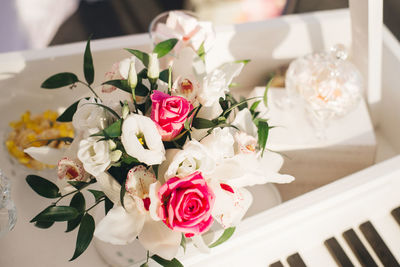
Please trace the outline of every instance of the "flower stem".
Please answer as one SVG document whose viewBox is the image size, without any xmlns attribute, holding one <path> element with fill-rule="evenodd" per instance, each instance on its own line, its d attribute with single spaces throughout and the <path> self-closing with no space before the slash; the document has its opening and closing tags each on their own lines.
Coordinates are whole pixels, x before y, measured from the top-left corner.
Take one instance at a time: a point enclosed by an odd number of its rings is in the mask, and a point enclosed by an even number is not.
<svg viewBox="0 0 400 267">
<path fill-rule="evenodd" d="M 105 200 L 105 197 L 102 198 L 90 207 L 85 211 L 87 213 L 88 212 L 100 203 Z"/>
<path fill-rule="evenodd" d="M 88 87 L 95 96 L 95 97 L 100 99 L 100 98 L 94 90 L 90 85 L 84 82 L 79 80 L 78 82 Z"/>
</svg>

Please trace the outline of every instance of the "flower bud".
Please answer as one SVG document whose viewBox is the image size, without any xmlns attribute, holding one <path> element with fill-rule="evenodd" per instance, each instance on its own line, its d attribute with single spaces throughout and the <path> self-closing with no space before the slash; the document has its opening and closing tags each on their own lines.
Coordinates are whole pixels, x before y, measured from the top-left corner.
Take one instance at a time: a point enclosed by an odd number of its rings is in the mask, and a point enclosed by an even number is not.
<svg viewBox="0 0 400 267">
<path fill-rule="evenodd" d="M 138 81 L 137 76 L 136 70 L 135 67 L 135 60 L 132 60 L 130 64 L 128 75 L 128 85 L 130 86 L 131 90 L 134 90 L 136 87 Z"/>
<path fill-rule="evenodd" d="M 114 150 L 116 151 L 112 151 L 110 154 L 110 158 L 112 162 L 116 162 L 120 159 L 122 155 L 122 151 L 120 150 Z"/>
<path fill-rule="evenodd" d="M 110 139 L 109 141 L 108 139 L 108 143 L 110 151 L 115 150 L 117 146 L 115 142 L 114 141 Z"/>
<path fill-rule="evenodd" d="M 129 114 L 130 112 L 129 107 L 126 101 L 125 101 L 123 106 L 122 109 L 122 118 L 125 119 L 126 119 L 126 118 Z"/>
<path fill-rule="evenodd" d="M 150 53 L 149 56 L 149 62 L 147 76 L 151 79 L 156 80 L 154 79 L 158 79 L 159 75 L 159 64 L 158 57 L 157 53 Z"/>
</svg>

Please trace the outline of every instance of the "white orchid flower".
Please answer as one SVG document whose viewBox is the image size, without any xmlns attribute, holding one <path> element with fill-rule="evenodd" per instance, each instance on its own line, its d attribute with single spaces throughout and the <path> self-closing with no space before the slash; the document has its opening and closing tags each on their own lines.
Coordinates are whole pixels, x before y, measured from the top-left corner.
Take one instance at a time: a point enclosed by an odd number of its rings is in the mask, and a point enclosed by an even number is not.
<svg viewBox="0 0 400 267">
<path fill-rule="evenodd" d="M 203 44 L 205 51 L 208 51 L 212 46 L 215 40 L 215 33 L 211 22 L 199 21 L 195 18 L 181 11 L 171 11 L 165 23 L 158 23 L 154 32 L 152 33 L 156 42 L 163 41 L 172 38 L 177 38 L 179 41 L 177 45 L 175 46 L 174 51 L 179 52 L 179 50 L 186 47 L 190 47 L 196 51 L 199 49 L 202 44 Z"/>
<path fill-rule="evenodd" d="M 200 142 L 208 151 L 211 156 L 215 160 L 217 164 L 226 158 L 230 158 L 234 156 L 234 139 L 228 128 L 214 128 L 211 134 L 206 137 Z"/>
<path fill-rule="evenodd" d="M 232 123 L 231 124 L 236 127 L 242 132 L 243 132 L 251 136 L 256 137 L 257 135 L 257 128 L 253 121 L 253 118 L 249 109 L 245 108 L 244 108 L 237 113 Z"/>
<path fill-rule="evenodd" d="M 179 248 L 181 240 L 181 233 L 172 231 L 161 221 L 154 221 L 149 214 L 150 202 L 149 190 L 151 185 L 156 183 L 155 175 L 140 164 L 129 171 L 125 185 L 126 191 L 124 199 L 124 209 L 119 201 L 119 196 L 121 187 L 116 180 L 106 173 L 100 174 L 97 179 L 103 191 L 115 205 L 97 225 L 94 235 L 102 241 L 117 245 L 124 245 L 134 241 L 137 237 L 142 246 L 147 250 L 169 260 L 175 257 Z"/>
<path fill-rule="evenodd" d="M 154 122 L 149 118 L 141 115 L 135 114 L 129 114 L 122 124 L 122 131 L 121 140 L 124 147 L 127 153 L 131 156 L 148 165 L 152 165 L 159 164 L 165 159 L 165 150 L 159 133 Z"/>
</svg>

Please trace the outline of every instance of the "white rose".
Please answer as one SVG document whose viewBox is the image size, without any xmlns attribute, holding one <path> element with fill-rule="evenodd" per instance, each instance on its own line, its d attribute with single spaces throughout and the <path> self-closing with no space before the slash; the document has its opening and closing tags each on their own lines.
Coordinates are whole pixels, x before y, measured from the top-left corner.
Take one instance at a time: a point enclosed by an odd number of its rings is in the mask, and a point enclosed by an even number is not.
<svg viewBox="0 0 400 267">
<path fill-rule="evenodd" d="M 96 105 L 97 101 L 93 98 L 88 99 L 90 100 L 82 99 L 79 103 L 77 109 L 73 117 L 72 123 L 75 129 L 79 131 L 87 131 L 94 128 L 103 129 L 107 126 L 107 111 L 102 107 Z"/>
<path fill-rule="evenodd" d="M 105 141 L 99 141 L 100 137 L 88 137 L 88 138 L 81 140 L 79 144 L 79 149 L 77 154 L 79 159 L 82 163 L 86 171 L 95 177 L 106 170 L 110 166 L 112 159 L 111 151 L 109 146 L 109 142 Z"/>
<path fill-rule="evenodd" d="M 165 150 L 159 133 L 154 122 L 149 118 L 141 115 L 135 114 L 130 114 L 124 121 L 122 127 L 122 131 L 121 140 L 124 147 L 128 155 L 129 155 L 148 165 L 152 165 L 159 164 L 165 160 Z"/>
<path fill-rule="evenodd" d="M 200 171 L 204 176 L 214 171 L 215 167 L 215 162 L 213 159 L 208 153 L 206 148 L 196 140 L 193 140 L 184 145 L 183 150 L 180 150 L 176 153 L 171 162 L 165 162 L 162 164 L 170 164 L 164 176 L 167 181 L 169 178 L 177 176 L 182 178 L 196 171 Z"/>
</svg>

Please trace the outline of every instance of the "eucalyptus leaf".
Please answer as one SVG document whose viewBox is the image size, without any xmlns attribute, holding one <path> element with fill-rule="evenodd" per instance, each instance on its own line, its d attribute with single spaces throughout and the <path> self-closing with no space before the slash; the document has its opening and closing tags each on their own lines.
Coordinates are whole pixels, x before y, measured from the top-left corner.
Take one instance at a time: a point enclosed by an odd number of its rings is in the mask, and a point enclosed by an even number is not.
<svg viewBox="0 0 400 267">
<path fill-rule="evenodd" d="M 150 257 L 159 264 L 164 267 L 183 267 L 182 263 L 181 263 L 175 258 L 174 258 L 171 260 L 167 260 L 158 256 L 159 255 L 154 255 Z"/>
<path fill-rule="evenodd" d="M 138 50 L 132 49 L 128 49 L 127 47 L 125 50 L 129 52 L 138 58 L 144 65 L 147 69 L 149 62 L 149 55 L 146 53 Z"/>
<path fill-rule="evenodd" d="M 89 189 L 88 191 L 94 196 L 96 202 L 100 200 L 101 198 L 105 196 L 104 192 L 96 190 Z"/>
<path fill-rule="evenodd" d="M 132 92 L 132 90 L 128 84 L 127 80 L 110 80 L 103 83 L 101 84 L 104 85 L 111 85 L 126 92 L 131 94 Z M 149 89 L 140 82 L 137 83 L 135 90 L 135 95 L 140 96 L 147 96 L 149 92 Z"/>
<path fill-rule="evenodd" d="M 159 75 L 159 79 L 164 82 L 167 83 L 168 83 L 169 79 L 169 69 L 164 69 L 166 70 L 161 71 Z"/>
<path fill-rule="evenodd" d="M 90 86 L 93 83 L 94 79 L 94 69 L 92 56 L 90 46 L 91 37 L 90 36 L 87 42 L 84 54 L 84 75 L 87 82 Z"/>
<path fill-rule="evenodd" d="M 77 192 L 72 198 L 70 202 L 70 207 L 72 207 L 76 208 L 79 213 L 80 213 L 77 218 L 74 219 L 67 222 L 67 228 L 66 232 L 69 232 L 73 230 L 80 224 L 83 217 L 83 214 L 85 210 L 86 206 L 85 199 L 82 193 L 81 192 Z"/>
<path fill-rule="evenodd" d="M 174 48 L 178 41 L 178 39 L 173 38 L 161 42 L 156 45 L 153 50 L 153 53 L 157 53 L 158 58 L 160 58 L 166 55 L 167 54 Z"/>
<path fill-rule="evenodd" d="M 210 120 L 202 118 L 194 118 L 193 121 L 192 126 L 197 129 L 202 129 L 211 128 L 215 126 L 217 124 Z"/>
<path fill-rule="evenodd" d="M 47 229 L 51 227 L 54 223 L 54 221 L 36 221 L 34 224 L 34 226 L 42 229 Z"/>
<path fill-rule="evenodd" d="M 80 100 L 78 100 L 68 107 L 56 120 L 59 122 L 71 122 L 74 114 L 75 114 L 76 111 Z"/>
<path fill-rule="evenodd" d="M 226 229 L 225 230 L 221 236 L 215 242 L 208 246 L 211 248 L 215 247 L 223 243 L 229 239 L 233 234 L 235 230 L 235 227 L 231 227 Z"/>
<path fill-rule="evenodd" d="M 79 228 L 77 238 L 75 251 L 73 257 L 68 261 L 72 261 L 78 257 L 86 250 L 90 243 L 93 237 L 93 235 L 95 228 L 95 222 L 93 218 L 90 214 L 86 213 L 83 217 Z"/>
<path fill-rule="evenodd" d="M 43 197 L 48 198 L 57 198 L 61 196 L 58 186 L 46 179 L 36 175 L 29 175 L 25 178 L 30 187 L 38 194 Z"/>
<path fill-rule="evenodd" d="M 257 127 L 258 129 L 258 142 L 259 146 L 262 151 L 261 155 L 263 155 L 266 146 L 267 138 L 268 140 L 269 128 L 270 128 L 266 120 L 259 120 L 258 123 Z"/>
<path fill-rule="evenodd" d="M 75 219 L 79 214 L 79 213 L 76 208 L 67 206 L 55 206 L 53 205 L 48 207 L 33 218 L 30 222 L 43 221 L 51 222 L 54 221 L 67 221 Z"/>
<path fill-rule="evenodd" d="M 42 88 L 47 89 L 53 89 L 60 88 L 66 86 L 71 85 L 79 81 L 77 76 L 75 74 L 68 72 L 62 72 L 64 73 L 59 73 L 52 76 L 45 80 L 41 85 Z"/>
</svg>

